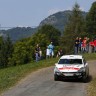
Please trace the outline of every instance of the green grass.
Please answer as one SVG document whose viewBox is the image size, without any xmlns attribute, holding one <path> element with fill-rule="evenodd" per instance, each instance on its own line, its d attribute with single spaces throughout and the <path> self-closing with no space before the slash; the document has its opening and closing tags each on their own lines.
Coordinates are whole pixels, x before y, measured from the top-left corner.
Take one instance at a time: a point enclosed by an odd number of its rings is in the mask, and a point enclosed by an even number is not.
<svg viewBox="0 0 96 96">
<path fill-rule="evenodd" d="M 12 67 L 4 69 L 1 69 L 0 72 L 0 93 L 1 93 L 9 88 L 14 85 L 20 80 L 30 73 L 39 69 L 46 67 L 53 66 L 58 60 L 58 58 L 54 58 L 52 59 L 44 60 L 37 62 L 33 62 L 25 65 L 15 66 L 17 67 Z"/>
<path fill-rule="evenodd" d="M 83 57 L 85 57 L 87 61 L 90 60 L 96 60 L 96 53 L 93 53 L 89 54 L 91 53 L 87 53 L 83 55 L 85 56 Z"/>
</svg>

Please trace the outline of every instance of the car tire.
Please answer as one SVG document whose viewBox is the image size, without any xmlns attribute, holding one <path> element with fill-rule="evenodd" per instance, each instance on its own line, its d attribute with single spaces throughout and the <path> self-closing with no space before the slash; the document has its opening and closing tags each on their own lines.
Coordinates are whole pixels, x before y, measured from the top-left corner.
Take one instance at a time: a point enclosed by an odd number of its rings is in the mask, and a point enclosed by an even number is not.
<svg viewBox="0 0 96 96">
<path fill-rule="evenodd" d="M 87 78 L 85 74 L 82 78 L 82 80 L 84 83 L 88 83 L 87 82 L 88 78 L 87 80 L 88 76 Z"/>
<path fill-rule="evenodd" d="M 54 75 L 54 81 L 58 81 L 59 79 L 60 78 L 56 75 Z"/>
</svg>

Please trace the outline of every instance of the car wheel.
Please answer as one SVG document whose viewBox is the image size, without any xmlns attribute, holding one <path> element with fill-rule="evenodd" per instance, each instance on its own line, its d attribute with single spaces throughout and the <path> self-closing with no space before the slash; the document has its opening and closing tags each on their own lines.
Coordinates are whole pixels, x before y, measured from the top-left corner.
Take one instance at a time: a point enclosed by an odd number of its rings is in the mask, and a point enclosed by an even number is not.
<svg viewBox="0 0 96 96">
<path fill-rule="evenodd" d="M 87 78 L 85 74 L 82 78 L 83 82 L 86 83 L 87 83 Z"/>
<path fill-rule="evenodd" d="M 59 77 L 56 75 L 54 75 L 54 80 L 57 81 L 59 80 Z"/>
</svg>

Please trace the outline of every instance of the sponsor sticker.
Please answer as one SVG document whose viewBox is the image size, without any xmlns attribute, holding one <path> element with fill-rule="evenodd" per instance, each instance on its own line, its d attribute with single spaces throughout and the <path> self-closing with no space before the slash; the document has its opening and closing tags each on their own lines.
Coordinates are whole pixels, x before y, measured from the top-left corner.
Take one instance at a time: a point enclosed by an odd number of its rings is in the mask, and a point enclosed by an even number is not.
<svg viewBox="0 0 96 96">
<path fill-rule="evenodd" d="M 59 70 L 79 70 L 81 68 L 71 67 L 61 67 L 63 68 L 59 68 Z"/>
</svg>

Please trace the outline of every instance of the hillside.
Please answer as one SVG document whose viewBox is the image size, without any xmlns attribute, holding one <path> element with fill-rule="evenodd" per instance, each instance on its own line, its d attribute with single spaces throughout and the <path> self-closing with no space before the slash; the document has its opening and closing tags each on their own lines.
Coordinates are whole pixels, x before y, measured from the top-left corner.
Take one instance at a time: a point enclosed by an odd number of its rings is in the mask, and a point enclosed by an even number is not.
<svg viewBox="0 0 96 96">
<path fill-rule="evenodd" d="M 23 38 L 25 38 L 29 37 L 35 33 L 37 29 L 38 28 L 25 27 L 18 27 L 14 28 L 6 30 L 2 30 L 0 31 L 0 35 L 6 37 L 8 34 L 13 42 L 14 42 Z"/>
<path fill-rule="evenodd" d="M 39 26 L 35 28 L 27 27 L 28 28 L 24 27 L 18 27 L 6 30 L 1 30 L 0 33 L 0 37 L 1 35 L 6 36 L 8 34 L 12 40 L 12 41 L 16 41 L 21 39 L 24 38 L 32 36 L 32 34 L 34 34 L 38 29 L 38 27 L 40 27 L 45 24 L 49 24 L 60 30 L 62 33 L 63 31 L 65 26 L 68 21 L 69 15 L 72 14 L 72 11 L 68 10 L 66 11 L 64 11 L 58 12 L 54 14 L 49 16 L 40 22 Z M 85 17 L 87 13 L 86 12 L 82 12 L 83 16 Z"/>
<path fill-rule="evenodd" d="M 58 29 L 62 32 L 64 29 L 64 28 L 68 21 L 69 16 L 73 13 L 71 12 L 73 11 L 68 10 L 64 11 L 58 12 L 54 14 L 49 16 L 42 21 L 41 21 L 39 26 L 41 26 L 45 24 L 51 24 L 52 25 Z M 82 14 L 85 18 L 87 13 L 87 12 L 82 12 Z"/>
</svg>

